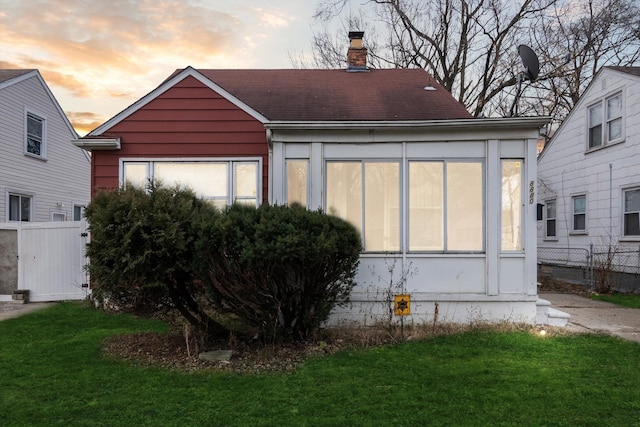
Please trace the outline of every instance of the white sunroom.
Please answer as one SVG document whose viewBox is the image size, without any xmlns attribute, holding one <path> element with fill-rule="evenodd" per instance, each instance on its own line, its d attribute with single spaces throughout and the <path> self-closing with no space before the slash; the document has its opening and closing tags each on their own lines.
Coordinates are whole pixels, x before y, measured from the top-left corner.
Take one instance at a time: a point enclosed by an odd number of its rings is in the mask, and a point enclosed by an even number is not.
<svg viewBox="0 0 640 427">
<path fill-rule="evenodd" d="M 431 321 L 455 322 L 490 321 L 535 322 L 537 293 L 536 268 L 536 144 L 540 128 L 548 122 L 548 118 L 511 118 L 392 122 L 270 122 L 266 124 L 270 147 L 270 202 L 279 204 L 295 202 L 342 217 L 356 226 L 362 234 L 364 249 L 350 306 L 337 310 L 331 320 L 371 324 L 390 314 L 396 295 L 404 295 L 410 305 L 402 313 L 405 320 L 418 322 Z"/>
</svg>

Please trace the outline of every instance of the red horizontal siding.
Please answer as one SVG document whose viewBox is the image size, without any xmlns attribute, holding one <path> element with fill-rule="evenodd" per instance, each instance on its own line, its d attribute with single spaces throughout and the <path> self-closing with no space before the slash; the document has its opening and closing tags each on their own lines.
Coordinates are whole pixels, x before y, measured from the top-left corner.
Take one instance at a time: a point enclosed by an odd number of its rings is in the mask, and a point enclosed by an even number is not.
<svg viewBox="0 0 640 427">
<path fill-rule="evenodd" d="M 214 132 L 200 133 L 186 132 L 182 133 L 164 132 L 166 133 L 150 132 L 148 133 L 131 133 L 121 134 L 121 146 L 128 145 L 127 149 L 138 149 L 133 145 L 140 144 L 153 144 L 157 143 L 178 144 L 185 144 L 189 143 L 198 144 L 248 144 L 246 143 L 266 144 L 266 139 L 264 133 L 244 132 L 239 132 L 235 133 L 229 132 L 212 133 Z"/>
<path fill-rule="evenodd" d="M 180 98 L 176 99 L 168 98 L 159 99 L 157 98 L 142 108 L 149 108 L 161 110 L 164 109 L 172 110 L 176 109 L 183 110 L 195 110 L 199 109 L 214 110 L 232 110 L 237 109 L 237 111 L 242 113 L 248 120 L 253 118 L 248 114 L 235 106 L 228 101 L 218 98 L 209 99 L 203 98 L 194 99 L 186 98 Z M 207 88 L 205 90 L 211 90 Z"/>
<path fill-rule="evenodd" d="M 245 126 L 255 124 L 262 128 L 262 125 L 254 119 L 242 111 L 226 108 L 219 109 L 209 109 L 205 110 L 189 109 L 175 110 L 157 109 L 141 110 L 130 116 L 127 120 L 128 122 L 147 121 L 158 121 L 203 120 L 209 120 L 220 121 L 222 112 L 227 110 L 228 118 L 224 120 L 236 123 L 244 123 Z"/>
<path fill-rule="evenodd" d="M 126 133 L 133 132 L 139 133 L 156 132 L 182 133 L 221 132 L 252 132 L 264 134 L 264 127 L 257 132 L 250 122 L 230 121 L 196 120 L 190 119 L 188 120 L 171 120 L 139 121 L 129 121 L 125 123 L 120 123 L 116 132 Z"/>
<path fill-rule="evenodd" d="M 203 157 L 259 157 L 263 159 L 262 183 L 263 199 L 268 200 L 268 147 L 264 126 L 250 115 L 192 77 L 187 77 L 159 96 L 108 130 L 108 137 L 121 137 L 121 149 L 116 151 L 97 151 L 93 153 L 93 164 L 92 189 L 94 193 L 100 189 L 117 188 L 120 158 L 162 158 L 167 157 L 180 158 Z"/>
<path fill-rule="evenodd" d="M 229 157 L 266 157 L 267 153 L 257 152 L 261 148 L 261 144 L 243 144 L 242 148 L 239 144 L 206 144 L 173 144 L 155 144 L 139 145 L 135 151 L 127 150 L 120 151 L 120 157 L 147 157 L 151 158 L 168 156 L 175 157 L 216 157 L 220 156 Z M 243 148 L 242 153 L 238 149 Z"/>
</svg>

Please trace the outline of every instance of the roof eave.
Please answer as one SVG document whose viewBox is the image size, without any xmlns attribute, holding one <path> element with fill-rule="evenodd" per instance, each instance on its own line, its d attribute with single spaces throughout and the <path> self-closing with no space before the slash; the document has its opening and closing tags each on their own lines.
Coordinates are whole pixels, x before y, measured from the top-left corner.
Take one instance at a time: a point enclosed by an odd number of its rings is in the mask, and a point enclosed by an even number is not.
<svg viewBox="0 0 640 427">
<path fill-rule="evenodd" d="M 548 115 L 537 117 L 482 118 L 431 120 L 378 121 L 268 121 L 263 125 L 270 130 L 337 130 L 360 129 L 397 129 L 446 128 L 461 130 L 470 129 L 487 129 L 507 126 L 512 129 L 516 128 L 523 129 L 541 128 L 549 123 L 551 119 Z"/>
<path fill-rule="evenodd" d="M 78 139 L 72 140 L 73 145 L 78 147 L 89 151 L 100 150 L 119 150 L 121 147 L 120 138 L 92 138 L 82 139 Z"/>
</svg>

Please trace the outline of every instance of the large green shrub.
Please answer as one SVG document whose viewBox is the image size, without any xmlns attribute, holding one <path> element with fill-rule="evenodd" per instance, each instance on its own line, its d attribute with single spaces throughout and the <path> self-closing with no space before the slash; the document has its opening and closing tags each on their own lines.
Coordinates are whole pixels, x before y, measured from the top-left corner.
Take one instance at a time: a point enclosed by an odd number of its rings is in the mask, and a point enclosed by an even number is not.
<svg viewBox="0 0 640 427">
<path fill-rule="evenodd" d="M 133 310 L 156 309 L 164 305 L 177 308 L 187 321 L 210 334 L 222 333 L 226 330 L 212 320 L 200 303 L 204 288 L 194 275 L 193 260 L 196 239 L 192 225 L 202 216 L 211 219 L 218 214 L 214 208 L 197 198 L 192 191 L 177 187 L 164 188 L 152 184 L 146 189 L 129 186 L 110 192 L 98 193 L 85 212 L 91 233 L 91 240 L 87 247 L 87 254 L 90 260 L 88 270 L 91 276 L 94 295 L 99 298 L 106 298 L 122 307 L 127 306 Z"/>
<path fill-rule="evenodd" d="M 298 341 L 312 338 L 335 306 L 346 303 L 352 288 L 362 246 L 359 233 L 353 226 L 337 217 L 326 215 L 319 211 L 309 211 L 298 205 L 289 207 L 264 205 L 258 208 L 234 205 L 212 220 L 200 224 L 198 247 L 198 260 L 215 308 L 238 318 L 261 335 L 265 341 Z"/>
</svg>

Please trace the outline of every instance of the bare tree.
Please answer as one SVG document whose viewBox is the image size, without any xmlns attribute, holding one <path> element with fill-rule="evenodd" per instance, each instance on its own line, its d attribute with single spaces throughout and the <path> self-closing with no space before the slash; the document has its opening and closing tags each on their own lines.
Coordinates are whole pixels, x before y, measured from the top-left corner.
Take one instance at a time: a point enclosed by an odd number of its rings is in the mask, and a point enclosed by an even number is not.
<svg viewBox="0 0 640 427">
<path fill-rule="evenodd" d="M 528 104 L 535 112 L 552 116 L 559 123 L 576 104 L 596 73 L 604 66 L 630 66 L 640 59 L 640 7 L 637 0 L 591 0 L 587 2 L 568 2 L 557 6 L 551 14 L 541 15 L 534 25 L 540 30 L 532 32 L 532 44 L 536 46 L 545 71 L 537 83 Z"/>
<path fill-rule="evenodd" d="M 332 68 L 344 66 L 347 30 L 365 30 L 371 67 L 424 68 L 475 116 L 506 115 L 514 95 L 517 74 L 523 70 L 517 52 L 518 44 L 527 44 L 539 53 L 542 66 L 540 77 L 535 84 L 528 85 L 523 98 L 523 114 L 551 114 L 562 118 L 575 103 L 592 77 L 602 65 L 627 65 L 638 59 L 640 36 L 637 0 L 590 0 L 586 3 L 569 0 L 523 0 L 516 2 L 501 0 L 370 0 L 362 4 L 358 14 L 348 14 L 339 32 L 329 30 L 329 26 L 351 6 L 350 0 L 323 0 L 318 3 L 315 18 L 326 26 L 313 37 L 315 67 Z"/>
</svg>

